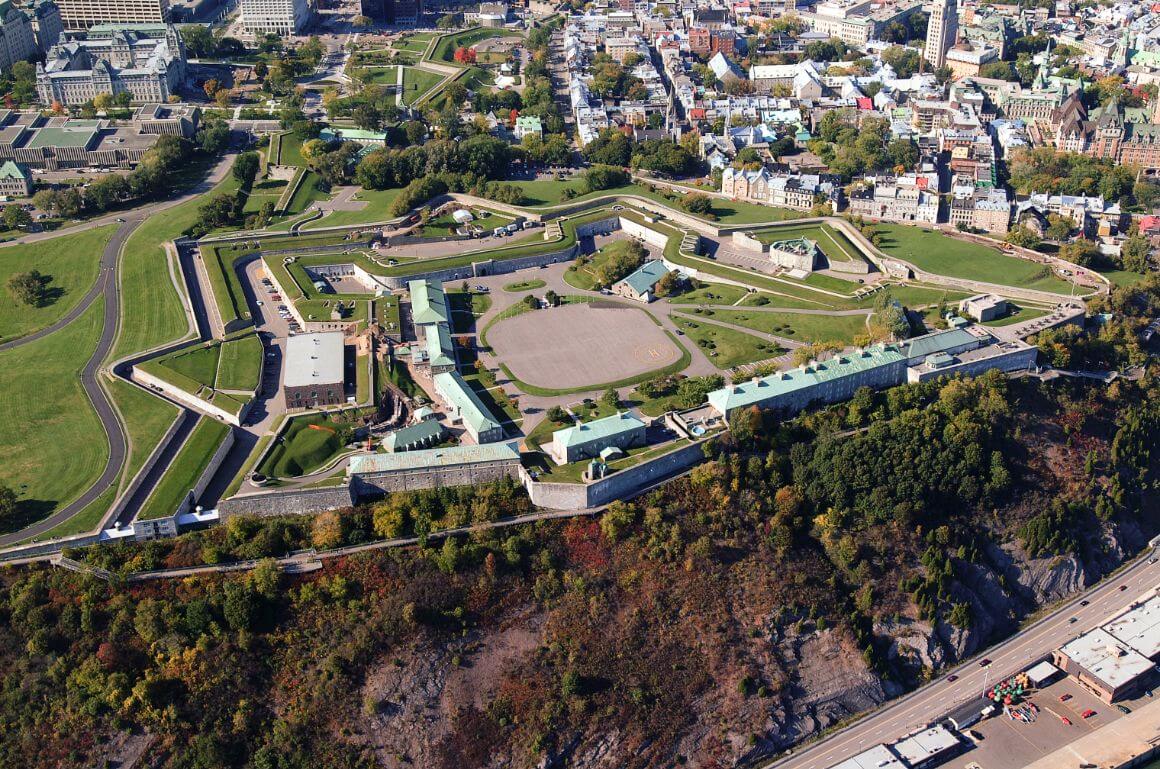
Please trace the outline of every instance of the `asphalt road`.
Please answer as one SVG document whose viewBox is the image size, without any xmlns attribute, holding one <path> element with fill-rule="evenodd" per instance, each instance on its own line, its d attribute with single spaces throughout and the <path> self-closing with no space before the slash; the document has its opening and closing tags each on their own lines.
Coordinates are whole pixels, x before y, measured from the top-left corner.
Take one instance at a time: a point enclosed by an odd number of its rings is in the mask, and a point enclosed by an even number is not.
<svg viewBox="0 0 1160 769">
<path fill-rule="evenodd" d="M 120 310 L 119 287 L 116 269 L 122 247 L 131 233 L 144 220 L 144 216 L 138 215 L 121 223 L 102 253 L 98 280 L 77 306 L 58 322 L 35 333 L 1 346 L 0 351 L 28 344 L 61 328 L 76 319 L 100 296 L 104 297 L 102 334 L 95 349 L 81 372 L 80 381 L 105 431 L 109 444 L 109 456 L 105 468 L 97 481 L 71 503 L 38 522 L 18 531 L 0 537 L 0 547 L 39 536 L 75 515 L 102 495 L 112 484 L 116 483 L 126 459 L 128 449 L 127 438 L 116 412 L 99 381 L 103 362 L 111 351 L 118 334 Z"/>
<path fill-rule="evenodd" d="M 27 527 L 0 537 L 0 548 L 39 536 L 75 515 L 102 495 L 118 479 L 128 454 L 128 440 L 118 416 L 99 381 L 104 362 L 111 352 L 118 335 L 121 308 L 119 283 L 117 270 L 123 245 L 135 229 L 151 215 L 155 215 L 190 198 L 202 195 L 217 184 L 229 170 L 234 156 L 226 154 L 217 164 L 206 178 L 188 192 L 170 200 L 154 203 L 116 217 L 124 218 L 101 254 L 98 279 L 79 304 L 59 321 L 44 329 L 0 346 L 1 351 L 25 345 L 51 334 L 76 319 L 100 296 L 104 297 L 102 334 L 92 355 L 81 372 L 80 381 L 106 434 L 109 445 L 109 457 L 101 476 L 74 501 L 47 517 Z M 107 218 L 57 232 L 54 236 L 62 236 L 78 229 L 108 223 Z M 19 239 L 23 242 L 43 241 L 46 232 Z"/>
<path fill-rule="evenodd" d="M 939 679 L 908 695 L 893 701 L 879 710 L 829 737 L 790 756 L 759 765 L 763 769 L 826 769 L 879 743 L 893 741 L 939 718 L 956 706 L 973 697 L 980 697 L 988 685 L 1020 671 L 1078 635 L 1100 624 L 1108 617 L 1160 585 L 1160 563 L 1149 563 L 1148 558 L 1142 558 L 1131 566 L 1072 599 L 1016 635 L 981 653 L 979 659 L 970 661 L 955 669 L 942 671 Z M 992 660 L 987 667 L 979 667 L 979 661 L 985 658 Z M 959 676 L 953 683 L 946 680 L 950 673 Z"/>
</svg>

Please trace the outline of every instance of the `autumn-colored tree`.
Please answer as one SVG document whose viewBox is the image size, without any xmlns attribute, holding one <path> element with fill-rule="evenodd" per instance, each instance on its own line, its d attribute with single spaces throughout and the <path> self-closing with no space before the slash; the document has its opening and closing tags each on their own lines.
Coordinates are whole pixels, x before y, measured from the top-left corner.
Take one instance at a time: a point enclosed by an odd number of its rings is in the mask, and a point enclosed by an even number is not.
<svg viewBox="0 0 1160 769">
<path fill-rule="evenodd" d="M 476 53 L 474 49 L 465 47 L 459 47 L 454 54 L 454 61 L 461 64 L 474 64 L 476 61 Z"/>
<path fill-rule="evenodd" d="M 207 97 L 214 98 L 215 94 L 223 87 L 217 79 L 211 78 L 206 80 L 203 86 L 203 89 Z"/>
</svg>

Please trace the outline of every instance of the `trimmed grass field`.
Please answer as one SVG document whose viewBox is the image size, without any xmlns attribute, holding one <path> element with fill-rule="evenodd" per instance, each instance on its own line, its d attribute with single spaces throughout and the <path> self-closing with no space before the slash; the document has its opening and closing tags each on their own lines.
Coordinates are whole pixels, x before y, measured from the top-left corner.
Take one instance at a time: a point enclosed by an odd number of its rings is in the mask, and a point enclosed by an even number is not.
<svg viewBox="0 0 1160 769">
<path fill-rule="evenodd" d="M 206 470 L 213 455 L 232 429 L 227 425 L 209 417 L 202 416 L 184 444 L 140 510 L 138 518 L 144 520 L 153 519 L 172 515 Z"/>
<path fill-rule="evenodd" d="M 216 384 L 217 389 L 245 391 L 253 392 L 258 388 L 262 362 L 263 347 L 257 335 L 248 334 L 225 342 L 221 345 Z"/>
<path fill-rule="evenodd" d="M 411 105 L 428 90 L 443 80 L 443 75 L 412 67 L 406 67 L 404 71 L 402 100 L 404 104 Z"/>
<path fill-rule="evenodd" d="M 722 322 L 740 326 L 764 333 L 793 339 L 802 342 L 837 341 L 847 344 L 852 344 L 855 336 L 866 332 L 865 315 L 841 316 L 740 310 L 707 310 L 703 316 Z"/>
<path fill-rule="evenodd" d="M 362 189 L 354 196 L 354 200 L 367 201 L 368 205 L 359 211 L 334 211 L 327 214 L 322 218 L 303 225 L 301 230 L 307 230 L 325 227 L 345 226 L 388 221 L 395 218 L 390 212 L 390 207 L 393 202 L 401 193 L 403 189 L 375 190 Z"/>
<path fill-rule="evenodd" d="M 348 423 L 333 419 L 327 414 L 312 414 L 293 418 L 281 437 L 258 468 L 259 472 L 269 477 L 280 478 L 296 477 L 308 474 L 320 468 L 340 453 L 349 439 L 351 429 Z"/>
<path fill-rule="evenodd" d="M 947 276 L 1065 294 L 1071 293 L 1071 284 L 1054 276 L 1048 266 L 1006 255 L 995 249 L 920 228 L 889 224 L 876 224 L 875 229 L 883 236 L 879 248 L 886 253 L 911 262 L 922 270 Z"/>
<path fill-rule="evenodd" d="M 515 37 L 520 37 L 519 33 L 502 29 L 490 28 L 471 28 L 443 37 L 435 47 L 432 53 L 431 59 L 448 63 L 454 64 L 454 53 L 457 48 L 474 46 L 483 40 L 492 38 Z"/>
<path fill-rule="evenodd" d="M 101 473 L 108 458 L 108 440 L 80 383 L 78 374 L 95 348 L 102 329 L 103 299 L 98 299 L 70 325 L 30 344 L 0 353 L 0 483 L 13 489 L 19 497 L 19 513 L 12 529 L 42 519 L 86 490 Z"/>
<path fill-rule="evenodd" d="M 6 290 L 0 292 L 0 342 L 28 335 L 57 321 L 77 305 L 96 280 L 101 256 L 117 225 L 107 225 L 73 234 L 27 244 L 16 245 L 0 248 L 0 284 L 6 284 L 13 275 L 34 270 L 52 278 L 48 288 L 49 300 L 44 306 L 34 307 L 21 303 Z"/>
<path fill-rule="evenodd" d="M 983 322 L 982 325 L 993 327 L 999 327 L 1011 325 L 1035 319 L 1047 315 L 1050 311 L 1034 307 L 1024 307 L 1008 302 L 1009 313 L 1001 318 Z"/>
<path fill-rule="evenodd" d="M 740 365 L 779 356 L 785 352 L 779 345 L 742 332 L 673 313 L 671 318 L 690 340 L 697 345 L 715 366 L 726 369 Z"/>
<path fill-rule="evenodd" d="M 533 279 L 507 284 L 503 286 L 503 291 L 516 293 L 534 290 L 542 288 L 546 285 L 545 281 L 537 279 Z"/>
</svg>

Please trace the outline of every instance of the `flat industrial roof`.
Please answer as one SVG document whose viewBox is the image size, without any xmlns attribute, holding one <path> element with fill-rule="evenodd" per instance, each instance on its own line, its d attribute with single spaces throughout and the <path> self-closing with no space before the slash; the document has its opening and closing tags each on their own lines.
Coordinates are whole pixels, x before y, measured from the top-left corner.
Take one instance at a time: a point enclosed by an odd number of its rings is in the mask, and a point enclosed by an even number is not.
<svg viewBox="0 0 1160 769">
<path fill-rule="evenodd" d="M 1102 626 L 1103 629 L 1145 657 L 1153 659 L 1160 653 L 1160 596 L 1153 596 L 1147 600 L 1129 608 L 1113 619 Z"/>
<path fill-rule="evenodd" d="M 466 464 L 503 461 L 519 461 L 520 455 L 515 442 L 475 445 L 465 445 L 406 452 L 360 455 L 352 457 L 348 465 L 348 475 L 414 470 L 428 468 L 447 467 Z"/>
<path fill-rule="evenodd" d="M 25 148 L 36 149 L 51 147 L 67 147 L 86 148 L 98 134 L 98 129 L 86 126 L 67 126 L 61 127 L 52 126 L 38 129 L 27 144 Z"/>
<path fill-rule="evenodd" d="M 901 761 L 884 745 L 880 744 L 841 762 L 829 769 L 889 769 L 893 767 L 903 768 Z"/>
<path fill-rule="evenodd" d="M 914 766 L 924 762 L 937 755 L 953 750 L 961 745 L 957 737 L 942 725 L 932 727 L 893 744 L 894 750 L 908 766 Z"/>
<path fill-rule="evenodd" d="M 344 367 L 343 332 L 325 332 L 291 336 L 287 339 L 286 354 L 286 368 L 284 380 L 284 387 L 294 387 L 340 383 L 344 381 Z"/>
<path fill-rule="evenodd" d="M 1151 669 L 1152 665 L 1149 659 L 1120 641 L 1102 628 L 1097 628 L 1082 635 L 1061 647 L 1060 652 L 1113 690 L 1128 684 Z"/>
</svg>

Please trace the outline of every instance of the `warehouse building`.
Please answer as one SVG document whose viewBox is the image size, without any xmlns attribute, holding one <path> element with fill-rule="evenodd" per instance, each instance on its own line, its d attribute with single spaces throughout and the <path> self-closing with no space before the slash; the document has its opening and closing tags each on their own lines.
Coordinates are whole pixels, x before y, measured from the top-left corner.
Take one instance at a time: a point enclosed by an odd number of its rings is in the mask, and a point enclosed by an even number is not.
<svg viewBox="0 0 1160 769">
<path fill-rule="evenodd" d="M 1160 661 L 1160 596 L 1154 594 L 1145 600 L 1133 604 L 1101 626 L 1081 635 L 1053 652 L 1053 662 L 1080 684 L 1108 703 L 1136 697 L 1156 684 L 1156 663 Z"/>
<path fill-rule="evenodd" d="M 884 745 L 880 744 L 849 758 L 834 766 L 830 769 L 907 769 L 900 760 Z"/>
<path fill-rule="evenodd" d="M 315 408 L 345 403 L 344 372 L 344 335 L 340 332 L 319 333 L 289 336 L 286 345 L 286 363 L 283 388 L 288 408 Z"/>
<path fill-rule="evenodd" d="M 506 477 L 516 479 L 519 475 L 521 460 L 517 445 L 513 442 L 482 445 L 471 445 L 392 453 L 360 455 L 350 458 L 347 473 L 360 496 L 409 490 L 491 483 Z"/>
<path fill-rule="evenodd" d="M 935 725 L 895 743 L 891 747 L 908 769 L 925 769 L 945 762 L 963 750 L 964 745 L 954 733 L 940 725 Z"/>
<path fill-rule="evenodd" d="M 630 412 L 626 411 L 606 417 L 559 430 L 553 433 L 552 440 L 548 447 L 548 453 L 557 464 L 562 465 L 588 458 L 601 457 L 608 449 L 615 449 L 622 452 L 632 447 L 644 445 L 646 438 L 646 424 Z"/>
<path fill-rule="evenodd" d="M 436 374 L 433 379 L 436 392 L 448 410 L 453 421 L 461 421 L 467 432 L 476 443 L 481 444 L 502 440 L 504 436 L 504 430 L 499 421 L 457 371 Z"/>
<path fill-rule="evenodd" d="M 655 299 L 655 289 L 657 284 L 669 271 L 661 260 L 651 260 L 645 262 L 642 266 L 628 276 L 614 284 L 611 289 L 614 294 L 637 301 L 648 303 Z"/>
</svg>

